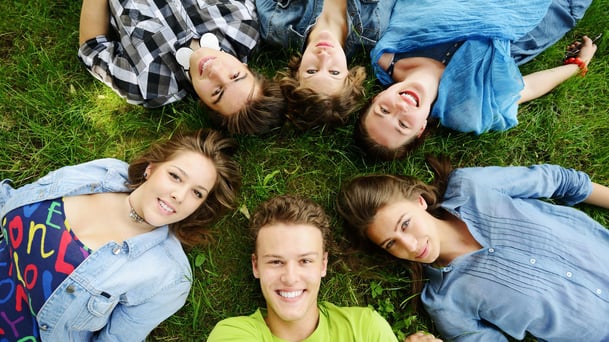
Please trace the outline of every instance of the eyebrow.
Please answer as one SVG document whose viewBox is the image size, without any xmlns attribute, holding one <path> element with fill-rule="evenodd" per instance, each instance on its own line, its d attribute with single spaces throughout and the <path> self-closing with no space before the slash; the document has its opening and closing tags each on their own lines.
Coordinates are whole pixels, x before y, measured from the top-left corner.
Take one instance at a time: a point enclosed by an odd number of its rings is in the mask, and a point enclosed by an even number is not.
<svg viewBox="0 0 609 342">
<path fill-rule="evenodd" d="M 399 229 L 400 223 L 406 215 L 406 213 L 403 213 L 398 219 L 395 225 L 395 227 L 393 231 L 395 232 Z M 386 248 L 384 246 L 393 238 L 387 238 L 387 239 L 383 241 L 378 245 L 381 246 L 382 248 Z"/>
<path fill-rule="evenodd" d="M 177 169 L 182 176 L 186 178 L 190 178 L 189 176 L 183 169 L 176 165 L 172 165 L 173 167 Z M 201 185 L 196 185 L 195 188 L 197 188 L 201 190 L 203 190 L 208 193 L 209 193 L 209 190 L 205 187 Z"/>
<path fill-rule="evenodd" d="M 283 256 L 272 254 L 266 254 L 261 256 L 263 257 L 261 258 L 272 258 L 285 259 L 285 257 Z M 311 251 L 313 252 L 309 252 L 298 255 L 298 257 L 312 256 L 316 256 L 320 253 L 315 252 Z"/>
<path fill-rule="evenodd" d="M 236 79 L 232 80 L 233 83 L 236 82 L 240 81 L 248 77 L 249 74 L 246 72 L 245 71 L 244 75 Z M 215 101 L 211 103 L 216 104 L 221 101 L 222 98 L 224 93 L 224 89 L 223 89 L 216 100 L 217 101 Z"/>
</svg>

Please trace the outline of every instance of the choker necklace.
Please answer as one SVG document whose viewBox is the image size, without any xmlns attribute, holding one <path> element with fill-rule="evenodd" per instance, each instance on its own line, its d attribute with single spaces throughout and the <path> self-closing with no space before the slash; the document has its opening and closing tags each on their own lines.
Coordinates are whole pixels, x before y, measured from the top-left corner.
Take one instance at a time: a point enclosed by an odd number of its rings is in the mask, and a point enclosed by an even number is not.
<svg viewBox="0 0 609 342">
<path fill-rule="evenodd" d="M 131 205 L 130 197 L 128 195 L 128 200 L 130 208 L 129 216 L 132 222 L 139 223 L 144 223 L 148 224 L 143 217 L 140 216 Z"/>
</svg>

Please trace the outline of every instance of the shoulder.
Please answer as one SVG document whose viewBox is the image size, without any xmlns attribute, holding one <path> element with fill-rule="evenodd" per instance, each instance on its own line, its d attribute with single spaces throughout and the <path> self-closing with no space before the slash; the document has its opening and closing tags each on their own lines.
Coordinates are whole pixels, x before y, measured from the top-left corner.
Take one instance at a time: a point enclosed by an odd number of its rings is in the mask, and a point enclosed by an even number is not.
<svg viewBox="0 0 609 342">
<path fill-rule="evenodd" d="M 211 332 L 208 339 L 209 342 L 218 341 L 230 341 L 251 340 L 262 341 L 272 339 L 272 335 L 263 318 L 259 309 L 254 314 L 247 316 L 237 316 L 224 319 L 217 323 Z"/>
</svg>

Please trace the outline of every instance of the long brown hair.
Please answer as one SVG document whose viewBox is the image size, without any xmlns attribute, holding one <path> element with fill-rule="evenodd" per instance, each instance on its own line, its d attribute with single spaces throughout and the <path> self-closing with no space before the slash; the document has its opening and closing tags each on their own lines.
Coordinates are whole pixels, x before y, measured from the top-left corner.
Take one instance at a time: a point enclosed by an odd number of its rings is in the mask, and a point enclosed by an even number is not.
<svg viewBox="0 0 609 342">
<path fill-rule="evenodd" d="M 430 157 L 426 158 L 436 175 L 431 186 L 412 176 L 390 175 L 366 175 L 356 177 L 342 187 L 337 202 L 337 210 L 345 221 L 347 230 L 354 244 L 368 252 L 377 251 L 381 248 L 371 243 L 367 237 L 366 232 L 372 223 L 378 211 L 390 203 L 404 199 L 413 200 L 420 196 L 424 198 L 428 206 L 427 211 L 436 217 L 441 218 L 445 217 L 445 212 L 440 206 L 442 197 L 444 193 L 448 176 L 452 170 L 450 163 L 446 157 L 437 158 Z M 414 262 L 406 261 L 409 265 L 413 282 L 413 293 L 419 293 L 422 288 L 422 264 Z"/>
<path fill-rule="evenodd" d="M 364 88 L 363 83 L 366 77 L 365 67 L 357 66 L 351 68 L 340 93 L 335 95 L 320 94 L 309 88 L 301 86 L 297 76 L 301 61 L 301 56 L 293 56 L 289 62 L 287 70 L 278 72 L 276 77 L 279 82 L 282 92 L 287 102 L 287 112 L 286 116 L 300 131 L 323 125 L 334 127 L 341 126 L 347 123 L 350 114 L 358 110 L 361 105 L 361 100 L 364 94 Z"/>
<path fill-rule="evenodd" d="M 241 176 L 240 167 L 232 158 L 237 149 L 237 144 L 235 140 L 223 136 L 220 132 L 209 129 L 202 129 L 194 133 L 175 136 L 166 141 L 155 144 L 140 156 L 130 163 L 128 170 L 129 188 L 135 189 L 145 182 L 144 173 L 147 166 L 152 163 L 162 163 L 172 159 L 178 152 L 189 151 L 199 153 L 211 160 L 217 172 L 217 180 L 203 204 L 193 213 L 182 221 L 170 224 L 170 229 L 185 246 L 192 246 L 202 243 L 207 243 L 212 240 L 209 228 L 226 210 L 233 209 L 241 182 Z"/>
</svg>

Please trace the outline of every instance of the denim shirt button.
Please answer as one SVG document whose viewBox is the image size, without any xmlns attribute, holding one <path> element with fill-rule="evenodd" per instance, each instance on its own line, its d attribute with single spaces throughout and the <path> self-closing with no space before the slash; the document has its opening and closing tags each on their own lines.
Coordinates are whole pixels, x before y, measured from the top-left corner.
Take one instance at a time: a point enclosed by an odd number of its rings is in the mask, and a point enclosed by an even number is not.
<svg viewBox="0 0 609 342">
<path fill-rule="evenodd" d="M 72 293 L 76 292 L 75 291 L 75 287 L 72 285 L 70 285 L 66 287 L 66 292 L 71 294 Z"/>
<path fill-rule="evenodd" d="M 112 252 L 114 255 L 118 255 L 121 251 L 121 247 L 119 246 L 115 246 L 112 251 Z"/>
<path fill-rule="evenodd" d="M 530 262 L 531 264 L 535 264 L 536 263 L 536 259 L 532 258 L 531 257 Z"/>
<path fill-rule="evenodd" d="M 572 272 L 567 272 L 566 275 L 569 279 L 570 278 L 572 277 Z"/>
<path fill-rule="evenodd" d="M 599 296 L 602 292 L 602 290 L 600 289 L 596 289 L 596 292 Z"/>
<path fill-rule="evenodd" d="M 43 324 L 40 326 L 40 330 L 45 331 L 49 330 L 48 329 L 48 325 L 44 324 Z"/>
<path fill-rule="evenodd" d="M 490 253 L 494 253 L 495 252 L 494 248 L 489 248 L 488 251 Z"/>
</svg>

